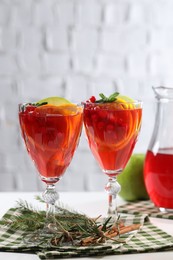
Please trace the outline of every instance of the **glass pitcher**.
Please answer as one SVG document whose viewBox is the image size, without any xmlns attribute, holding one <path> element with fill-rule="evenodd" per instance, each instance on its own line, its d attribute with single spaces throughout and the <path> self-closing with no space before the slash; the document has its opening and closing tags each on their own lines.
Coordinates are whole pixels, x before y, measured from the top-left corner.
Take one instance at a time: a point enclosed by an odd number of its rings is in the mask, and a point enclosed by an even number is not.
<svg viewBox="0 0 173 260">
<path fill-rule="evenodd" d="M 155 87 L 153 88 L 157 102 L 157 109 L 156 113 L 155 124 L 152 136 L 148 149 L 145 160 L 144 169 L 144 177 L 146 188 L 150 198 L 159 209 L 166 212 L 173 211 L 173 88 L 161 87 Z"/>
</svg>

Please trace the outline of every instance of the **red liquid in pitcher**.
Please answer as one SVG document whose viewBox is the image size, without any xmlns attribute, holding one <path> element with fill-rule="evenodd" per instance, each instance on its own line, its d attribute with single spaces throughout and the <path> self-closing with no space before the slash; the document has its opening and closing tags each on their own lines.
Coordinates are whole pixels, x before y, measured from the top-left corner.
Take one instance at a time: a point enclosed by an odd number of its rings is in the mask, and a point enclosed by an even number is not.
<svg viewBox="0 0 173 260">
<path fill-rule="evenodd" d="M 163 152 L 157 153 L 156 156 L 153 152 L 149 151 L 147 153 L 145 162 L 144 173 L 145 184 L 149 195 L 151 200 L 153 201 L 155 205 L 161 208 L 173 209 L 173 154 L 167 153 L 170 150 L 166 149 L 163 149 Z"/>
</svg>

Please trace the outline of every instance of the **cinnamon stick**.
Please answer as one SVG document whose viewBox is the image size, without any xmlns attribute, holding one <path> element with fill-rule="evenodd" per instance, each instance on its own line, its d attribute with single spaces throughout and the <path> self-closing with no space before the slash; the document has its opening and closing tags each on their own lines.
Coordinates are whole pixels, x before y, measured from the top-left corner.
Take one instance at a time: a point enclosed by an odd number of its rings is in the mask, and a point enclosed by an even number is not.
<svg viewBox="0 0 173 260">
<path fill-rule="evenodd" d="M 102 238 L 110 239 L 122 234 L 128 233 L 132 231 L 137 230 L 141 227 L 141 224 L 131 224 L 133 225 L 126 226 L 122 225 L 124 226 L 119 227 L 119 229 L 114 226 L 112 230 L 112 228 L 109 230 L 105 232 L 103 232 L 99 238 L 94 237 L 90 236 L 86 238 L 85 238 L 81 241 L 81 245 L 84 246 L 95 243 L 101 238 L 101 242 L 102 240 Z"/>
<path fill-rule="evenodd" d="M 110 238 L 117 237 L 115 236 L 119 235 L 131 232 L 131 231 L 138 230 L 141 226 L 141 224 L 131 224 L 133 225 L 125 226 L 119 229 L 119 231 L 116 231 L 111 233 L 107 233 L 106 236 L 106 237 Z"/>
</svg>

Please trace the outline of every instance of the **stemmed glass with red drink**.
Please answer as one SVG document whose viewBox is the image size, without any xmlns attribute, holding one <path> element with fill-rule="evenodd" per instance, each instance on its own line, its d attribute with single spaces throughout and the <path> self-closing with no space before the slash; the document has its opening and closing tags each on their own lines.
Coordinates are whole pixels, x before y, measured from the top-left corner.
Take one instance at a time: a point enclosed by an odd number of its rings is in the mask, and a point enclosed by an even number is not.
<svg viewBox="0 0 173 260">
<path fill-rule="evenodd" d="M 19 118 L 22 136 L 24 140 L 27 150 L 37 169 L 42 180 L 46 185 L 46 189 L 43 194 L 43 198 L 47 205 L 47 213 L 44 230 L 41 232 L 45 235 L 49 232 L 50 222 L 51 224 L 51 231 L 54 227 L 54 217 L 55 203 L 58 198 L 58 194 L 55 188 L 55 184 L 59 181 L 65 172 L 71 161 L 78 144 L 82 127 L 83 109 L 81 105 L 76 105 L 68 102 L 64 99 L 59 98 L 55 99 L 48 98 L 45 102 L 34 104 L 19 104 Z M 61 104 L 55 105 L 56 101 Z"/>
<path fill-rule="evenodd" d="M 84 103 L 84 122 L 85 130 L 89 146 L 95 158 L 103 172 L 103 173 L 107 175 L 109 180 L 105 188 L 108 194 L 108 199 L 109 203 L 108 210 L 108 214 L 112 215 L 117 217 L 116 198 L 117 195 L 120 190 L 120 186 L 117 181 L 117 175 L 120 174 L 126 165 L 133 151 L 139 132 L 141 126 L 142 110 L 142 105 L 140 101 L 136 101 L 126 97 L 121 96 L 117 93 L 116 93 L 107 98 L 101 93 L 101 99 L 97 101 L 95 97 L 91 97 L 88 101 Z"/>
</svg>

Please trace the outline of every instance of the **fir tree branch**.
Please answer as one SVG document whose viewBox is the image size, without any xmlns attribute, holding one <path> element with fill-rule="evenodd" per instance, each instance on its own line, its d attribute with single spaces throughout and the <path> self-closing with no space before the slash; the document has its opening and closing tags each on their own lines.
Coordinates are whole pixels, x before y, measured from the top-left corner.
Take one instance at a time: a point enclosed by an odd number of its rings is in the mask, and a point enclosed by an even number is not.
<svg viewBox="0 0 173 260">
<path fill-rule="evenodd" d="M 112 221 L 111 217 L 107 218 L 104 222 L 98 222 L 98 218 L 94 219 L 88 218 L 85 214 L 81 214 L 73 210 L 70 210 L 64 207 L 60 207 L 60 205 L 56 205 L 55 220 L 53 226 L 48 226 L 52 232 L 48 235 L 39 237 L 39 243 L 47 245 L 51 243 L 52 246 L 59 246 L 63 244 L 82 245 L 86 245 L 102 243 L 108 239 L 118 241 L 120 235 L 123 230 L 130 230 L 131 227 L 125 227 L 121 220 L 118 218 L 117 222 Z M 20 230 L 25 231 L 33 235 L 33 231 L 37 233 L 45 227 L 46 215 L 45 211 L 36 209 L 32 205 L 25 201 L 19 200 L 17 206 L 17 214 L 12 215 L 9 220 L 9 215 L 3 217 L 0 222 L 0 225 L 10 228 L 14 230 Z M 37 196 L 37 200 L 43 202 L 41 198 Z M 117 235 L 118 237 L 118 240 L 115 238 Z"/>
</svg>

